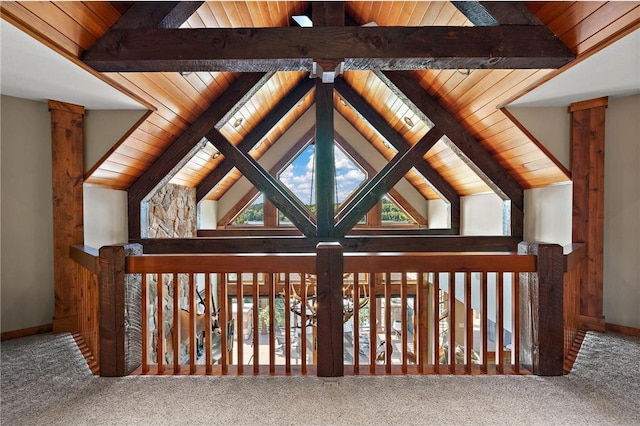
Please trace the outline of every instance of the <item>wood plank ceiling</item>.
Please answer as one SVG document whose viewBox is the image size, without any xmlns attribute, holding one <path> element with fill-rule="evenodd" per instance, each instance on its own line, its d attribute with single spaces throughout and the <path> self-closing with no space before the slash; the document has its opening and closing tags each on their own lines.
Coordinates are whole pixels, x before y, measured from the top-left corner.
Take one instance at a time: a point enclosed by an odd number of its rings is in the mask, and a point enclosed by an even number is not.
<svg viewBox="0 0 640 426">
<path fill-rule="evenodd" d="M 119 20 L 132 3 L 86 2 L 1 2 L 2 17 L 148 106 L 150 112 L 90 170 L 86 177 L 86 183 L 122 190 L 130 189 L 189 127 L 236 84 L 241 84 L 241 72 L 96 72 L 78 60 Z M 462 125 L 523 188 L 534 188 L 568 180 L 570 173 L 498 107 L 553 75 L 555 71 L 547 69 L 433 69 L 410 71 L 416 82 Z M 525 5 L 579 57 L 585 55 L 638 26 L 640 19 L 639 2 L 530 2 Z M 181 28 L 289 27 L 292 15 L 304 14 L 311 2 L 287 1 L 210 1 L 199 6 L 195 12 L 184 10 L 188 18 Z M 452 2 L 401 1 L 389 2 L 346 1 L 345 12 L 358 26 L 374 22 L 379 26 L 474 26 Z M 221 117 L 217 130 L 234 145 L 240 144 L 291 91 L 307 78 L 307 73 L 299 71 L 280 71 L 267 76 L 242 105 Z M 355 93 L 361 97 L 410 145 L 415 145 L 431 127 L 372 71 L 344 71 L 342 78 Z M 444 141 L 439 141 L 423 156 L 427 163 L 442 176 L 459 196 L 490 191 L 487 185 Z M 185 164 L 177 162 L 170 182 L 198 188 L 223 161 L 211 144 L 204 144 Z M 383 156 L 390 159 L 395 153 L 380 136 L 339 94 L 334 94 L 334 106 Z M 315 101 L 312 89 L 295 108 L 266 133 L 262 143 L 252 155 L 259 158 Z M 200 194 L 198 198 L 219 199 L 241 175 L 233 170 L 213 190 Z M 438 194 L 413 170 L 406 177 L 428 199 L 438 198 Z"/>
</svg>

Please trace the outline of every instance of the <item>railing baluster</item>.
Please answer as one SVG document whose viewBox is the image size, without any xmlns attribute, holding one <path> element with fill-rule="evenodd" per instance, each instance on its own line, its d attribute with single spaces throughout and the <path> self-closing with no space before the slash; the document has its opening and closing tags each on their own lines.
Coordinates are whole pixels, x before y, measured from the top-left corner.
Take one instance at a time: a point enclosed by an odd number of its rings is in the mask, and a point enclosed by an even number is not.
<svg viewBox="0 0 640 426">
<path fill-rule="evenodd" d="M 148 301 L 147 276 L 146 274 L 141 274 L 141 309 L 142 343 L 142 375 L 149 373 L 148 352 L 148 335 L 149 331 L 148 326 L 148 307 L 147 309 Z"/>
<path fill-rule="evenodd" d="M 440 294 L 440 272 L 433 272 L 433 297 L 432 301 L 433 317 L 433 337 L 432 341 L 433 347 L 433 359 L 434 373 L 439 375 L 440 357 L 440 324 L 442 319 L 441 317 Z"/>
<path fill-rule="evenodd" d="M 275 349 L 274 340 L 276 329 L 276 323 L 275 318 L 276 318 L 275 295 L 276 294 L 275 289 L 276 280 L 272 278 L 272 274 L 264 274 L 266 284 L 268 288 L 268 294 L 269 322 L 269 375 L 275 375 Z"/>
<path fill-rule="evenodd" d="M 519 292 L 519 283 L 514 273 L 510 273 L 512 286 L 512 294 L 513 300 L 512 299 L 513 326 L 512 343 L 513 351 L 512 356 L 513 372 L 518 375 L 520 371 L 520 308 L 519 303 L 520 299 Z"/>
<path fill-rule="evenodd" d="M 179 352 L 180 334 L 180 317 L 179 294 L 179 290 L 180 288 L 178 280 L 178 274 L 174 272 L 173 277 L 173 334 L 173 360 L 174 374 L 179 374 L 180 372 Z"/>
<path fill-rule="evenodd" d="M 164 306 L 164 274 L 156 273 L 157 293 L 157 322 L 156 326 L 157 330 L 157 354 L 158 374 L 164 374 L 164 369 L 165 352 L 164 347 L 164 320 L 163 316 Z"/>
<path fill-rule="evenodd" d="M 496 338 L 496 368 L 498 373 L 503 374 L 504 372 L 504 305 L 504 286 L 503 273 L 496 273 L 497 278 L 496 297 L 496 330 L 495 334 Z"/>
<path fill-rule="evenodd" d="M 429 290 L 428 286 L 425 286 L 424 277 L 424 273 L 418 273 L 416 306 L 414 306 L 414 311 L 417 311 L 418 333 L 415 333 L 415 327 L 414 330 L 414 334 L 417 338 L 414 351 L 416 355 L 416 360 L 418 372 L 420 374 L 424 374 L 424 366 L 428 361 L 428 294 Z"/>
<path fill-rule="evenodd" d="M 488 287 L 487 272 L 483 271 L 481 277 L 480 287 L 481 311 L 481 319 L 480 323 L 481 341 L 482 350 L 481 361 L 481 372 L 487 374 L 487 364 L 488 350 L 487 346 L 488 336 L 487 332 L 488 316 L 488 304 L 487 295 Z"/>
<path fill-rule="evenodd" d="M 402 362 L 401 369 L 401 374 L 407 374 L 407 365 L 408 343 L 407 337 L 408 333 L 407 311 L 407 273 L 403 272 L 401 276 L 401 344 L 402 348 L 401 361 Z"/>
<path fill-rule="evenodd" d="M 236 275 L 237 290 L 236 307 L 237 305 L 236 320 L 238 325 L 236 331 L 238 345 L 237 352 L 237 371 L 240 376 L 244 374 L 244 368 L 243 370 L 244 362 L 243 344 L 244 338 L 244 320 L 243 316 L 244 312 L 244 304 L 243 280 L 241 272 L 237 272 Z"/>
<path fill-rule="evenodd" d="M 359 375 L 359 366 L 360 362 L 359 349 L 360 345 L 359 344 L 360 329 L 359 325 L 360 317 L 360 308 L 359 310 L 360 302 L 359 275 L 358 272 L 353 272 L 353 310 L 354 308 L 353 317 L 353 361 L 354 375 Z"/>
<path fill-rule="evenodd" d="M 290 376 L 291 372 L 291 314 L 290 307 L 291 293 L 290 287 L 291 283 L 290 278 L 290 273 L 285 273 L 284 299 L 284 303 L 285 337 L 285 346 L 283 352 L 285 355 L 285 374 Z"/>
<path fill-rule="evenodd" d="M 253 305 L 252 316 L 253 356 L 253 371 L 254 375 L 259 375 L 260 362 L 259 357 L 259 351 L 260 347 L 259 342 L 259 302 L 258 273 L 253 273 L 252 290 Z M 271 324 L 274 313 L 270 309 L 270 328 L 272 330 Z M 271 335 L 271 330 L 270 331 L 270 337 Z"/>
<path fill-rule="evenodd" d="M 196 323 L 196 299 L 194 278 L 194 274 L 191 273 L 188 275 L 189 279 L 189 332 L 190 346 L 189 350 L 190 358 L 190 374 L 195 374 L 196 370 Z"/>
<path fill-rule="evenodd" d="M 229 352 L 227 347 L 229 327 L 228 328 L 229 320 L 231 315 L 228 303 L 229 303 L 227 293 L 227 273 L 220 273 L 218 276 L 218 282 L 219 306 L 220 310 L 219 317 L 219 321 L 221 329 L 221 352 L 220 356 L 221 372 L 223 376 L 228 374 L 228 360 L 227 356 Z"/>
<path fill-rule="evenodd" d="M 370 317 L 369 322 L 370 326 L 369 333 L 369 344 L 370 354 L 369 358 L 370 362 L 370 373 L 375 376 L 376 370 L 376 354 L 378 345 L 377 342 L 377 297 L 376 286 L 378 279 L 378 274 L 370 273 L 369 276 L 370 311 Z"/>
<path fill-rule="evenodd" d="M 472 296 L 472 276 L 471 272 L 466 272 L 464 281 L 465 289 L 464 303 L 465 307 L 465 372 L 471 375 L 473 345 L 473 319 Z"/>
<path fill-rule="evenodd" d="M 390 375 L 392 370 L 391 365 L 392 344 L 391 337 L 391 293 L 392 289 L 391 284 L 391 273 L 387 272 L 385 276 L 385 316 L 384 320 L 385 320 L 384 326 L 385 330 L 385 374 Z"/>
<path fill-rule="evenodd" d="M 306 325 L 307 319 L 306 311 L 307 295 L 307 288 L 306 277 L 304 273 L 300 273 L 300 290 L 301 300 L 300 302 L 301 318 L 300 343 L 299 346 L 301 362 L 301 374 L 306 376 L 307 372 L 307 355 L 306 357 L 307 347 Z"/>
<path fill-rule="evenodd" d="M 205 355 L 206 359 L 205 364 L 205 371 L 207 375 L 212 375 L 212 352 L 211 343 L 212 323 L 211 324 L 212 316 L 218 314 L 213 311 L 211 300 L 212 302 L 211 285 L 211 274 L 208 272 L 204 274 L 205 282 L 205 309 L 204 307 L 205 315 L 204 323 L 205 341 Z M 220 324 L 220 317 L 218 317 Z"/>
<path fill-rule="evenodd" d="M 448 279 L 449 292 L 448 303 L 449 326 L 448 359 L 449 369 L 451 374 L 455 374 L 456 372 L 455 354 L 456 348 L 456 285 L 455 279 L 457 274 L 449 272 L 447 273 Z"/>
</svg>

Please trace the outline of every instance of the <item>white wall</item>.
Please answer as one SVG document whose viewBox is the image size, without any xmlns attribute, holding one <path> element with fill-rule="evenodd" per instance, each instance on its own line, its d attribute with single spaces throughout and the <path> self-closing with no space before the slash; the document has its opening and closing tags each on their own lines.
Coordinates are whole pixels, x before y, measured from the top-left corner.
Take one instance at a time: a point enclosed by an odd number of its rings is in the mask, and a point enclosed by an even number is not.
<svg viewBox="0 0 640 426">
<path fill-rule="evenodd" d="M 1 328 L 3 332 L 37 326 L 51 323 L 54 312 L 53 273 L 52 165 L 50 117 L 46 103 L 1 96 L 1 103 L 1 238 Z"/>
<path fill-rule="evenodd" d="M 146 110 L 85 110 L 84 155 L 84 166 L 85 172 L 89 171 L 122 137 L 146 112 Z"/>
<path fill-rule="evenodd" d="M 606 115 L 605 154 L 605 179 L 604 246 L 604 311 L 606 322 L 626 326 L 640 328 L 640 96 L 610 99 Z"/>
<path fill-rule="evenodd" d="M 83 208 L 84 220 L 84 244 L 91 247 L 98 249 L 103 246 L 108 245 L 125 243 L 128 241 L 127 192 L 85 185 L 83 193 L 84 195 L 84 204 Z"/>
<path fill-rule="evenodd" d="M 542 143 L 547 150 L 563 165 L 567 168 L 570 168 L 570 146 L 569 142 L 570 128 L 570 116 L 566 107 L 509 107 L 508 110 L 526 129 L 530 131 L 537 140 Z"/>
<path fill-rule="evenodd" d="M 525 212 L 524 219 L 524 233 L 523 237 L 524 241 L 554 243 L 563 246 L 572 243 L 572 183 L 567 183 L 540 188 L 525 190 L 524 195 Z"/>
<path fill-rule="evenodd" d="M 494 193 L 487 193 L 469 196 L 464 196 L 460 198 L 461 212 L 461 222 L 460 231 L 461 235 L 465 235 L 472 236 L 476 235 L 487 236 L 498 236 L 503 235 L 503 200 Z"/>
<path fill-rule="evenodd" d="M 1 130 L 1 232 L 1 275 L 1 332 L 18 330 L 52 323 L 54 311 L 53 270 L 53 238 L 51 133 L 50 114 L 46 103 L 10 97 L 2 95 L 0 108 Z M 102 245 L 127 241 L 127 205 L 126 192 L 92 187 L 84 187 L 85 244 L 98 248 Z M 138 111 L 86 111 L 85 124 L 85 156 L 88 162 L 96 161 L 121 138 L 128 129 L 129 123 L 135 123 L 144 112 Z"/>
<path fill-rule="evenodd" d="M 606 114 L 605 155 L 604 270 L 604 313 L 606 322 L 640 329 L 640 128 L 640 95 L 621 98 L 610 98 Z M 560 185 L 525 191 L 525 238 L 567 245 L 571 240 L 571 209 L 572 185 Z M 566 108 L 509 108 L 515 117 L 523 123 L 532 134 L 564 164 L 570 167 L 566 158 L 570 145 L 570 116 Z"/>
</svg>

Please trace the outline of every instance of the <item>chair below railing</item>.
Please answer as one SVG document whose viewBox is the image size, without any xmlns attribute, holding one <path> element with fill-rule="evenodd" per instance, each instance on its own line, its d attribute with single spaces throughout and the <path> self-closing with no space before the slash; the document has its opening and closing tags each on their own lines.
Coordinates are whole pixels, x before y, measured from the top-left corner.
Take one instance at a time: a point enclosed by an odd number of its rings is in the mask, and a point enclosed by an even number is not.
<svg viewBox="0 0 640 426">
<path fill-rule="evenodd" d="M 339 244 L 320 244 L 317 253 L 297 254 L 143 254 L 140 245 L 104 247 L 100 250 L 100 313 L 112 312 L 100 318 L 101 375 L 152 374 L 273 375 L 316 375 L 322 376 L 411 374 L 562 374 L 562 361 L 567 352 L 563 324 L 563 294 L 562 273 L 568 264 L 559 246 L 522 244 L 521 253 L 343 253 Z M 557 368 L 558 346 L 560 350 L 560 373 Z"/>
</svg>

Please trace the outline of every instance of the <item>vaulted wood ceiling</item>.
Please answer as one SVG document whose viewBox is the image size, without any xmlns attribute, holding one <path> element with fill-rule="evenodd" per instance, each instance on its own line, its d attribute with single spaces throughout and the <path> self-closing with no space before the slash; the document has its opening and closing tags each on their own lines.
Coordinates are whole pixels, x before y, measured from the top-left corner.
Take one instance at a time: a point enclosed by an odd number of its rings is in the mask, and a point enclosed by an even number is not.
<svg viewBox="0 0 640 426">
<path fill-rule="evenodd" d="M 136 4 L 117 2 L 2 2 L 2 17 L 148 106 L 150 112 L 88 172 L 86 183 L 127 191 L 138 201 L 167 174 L 171 182 L 197 188 L 199 199 L 219 199 L 241 175 L 223 156 L 214 156 L 215 148 L 194 136 L 199 123 L 218 123 L 216 129 L 233 145 L 245 144 L 243 149 L 259 159 L 315 101 L 315 87 L 308 83 L 307 61 L 277 62 L 279 69 L 296 69 L 264 73 L 265 68 L 273 69 L 273 53 L 269 46 L 227 49 L 225 60 L 213 61 L 205 72 L 198 58 L 181 62 L 170 59 L 171 49 L 166 43 L 149 46 L 129 44 L 128 31 L 147 27 L 175 28 L 175 23 L 183 22 L 177 30 L 207 28 L 265 28 L 256 33 L 273 43 L 272 27 L 291 27 L 293 15 L 309 14 L 311 2 L 281 1 L 212 1 L 201 4 L 181 3 L 154 23 L 148 14 L 135 15 Z M 535 65 L 543 62 L 554 69 L 570 60 L 552 51 L 541 61 L 503 52 L 507 65 L 493 65 L 485 58 L 452 58 L 431 45 L 425 47 L 436 58 L 429 62 L 423 58 L 346 60 L 344 73 L 335 80 L 334 106 L 384 157 L 391 159 L 395 152 L 380 134 L 393 132 L 411 147 L 423 138 L 432 125 L 424 117 L 424 109 L 437 104 L 476 142 L 523 188 L 534 188 L 569 180 L 569 172 L 499 107 L 558 72 Z M 345 27 L 330 33 L 314 27 L 314 33 L 335 45 L 362 25 L 374 22 L 378 27 L 368 27 L 367 37 L 383 37 L 386 26 L 409 42 L 391 48 L 411 54 L 411 41 L 420 42 L 425 37 L 409 38 L 415 27 L 461 27 L 488 26 L 482 37 L 493 40 L 492 25 L 503 25 L 496 37 L 518 38 L 505 24 L 532 25 L 539 19 L 541 34 L 550 29 L 579 60 L 640 25 L 640 6 L 638 2 L 527 2 L 525 11 L 508 2 L 484 3 L 484 10 L 475 2 L 376 2 L 358 1 L 345 3 Z M 413 171 L 406 176 L 427 199 L 437 199 L 444 189 L 461 196 L 494 190 L 453 144 L 442 138 L 424 155 L 426 172 L 442 180 L 439 191 Z M 242 46 L 243 33 L 216 32 L 203 42 L 213 45 L 223 37 L 228 46 Z M 119 62 L 100 63 L 100 59 L 119 45 L 125 39 Z M 454 37 L 467 37 L 476 50 L 486 45 L 472 33 L 457 28 Z M 160 69 L 154 61 L 126 62 L 127 55 L 136 53 L 160 58 Z M 535 43 L 506 41 L 507 48 L 536 52 Z M 260 61 L 242 62 L 232 58 L 244 56 L 247 49 Z M 274 49 L 284 55 L 298 47 L 283 43 Z M 379 71 L 381 62 L 389 69 L 422 68 L 399 73 Z M 157 43 L 167 32 L 150 32 L 144 35 Z M 327 47 L 310 42 L 307 48 L 321 52 Z M 219 71 L 225 69 L 246 71 L 255 67 L 260 73 Z M 364 49 L 368 46 L 346 45 L 344 50 Z M 157 10 L 176 6 L 167 1 Z M 362 109 L 369 109 L 369 117 L 363 118 Z M 373 55 L 386 47 L 376 45 Z"/>
</svg>

